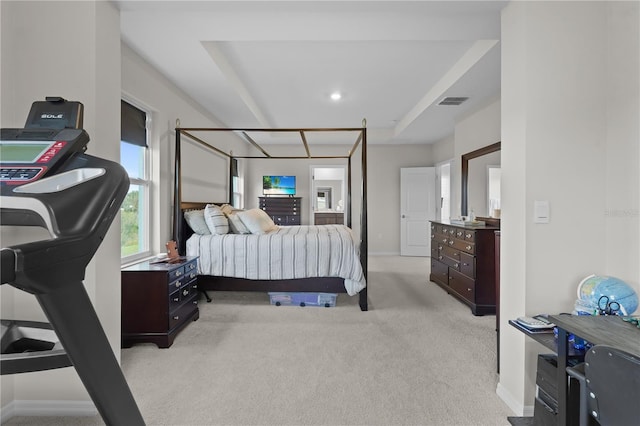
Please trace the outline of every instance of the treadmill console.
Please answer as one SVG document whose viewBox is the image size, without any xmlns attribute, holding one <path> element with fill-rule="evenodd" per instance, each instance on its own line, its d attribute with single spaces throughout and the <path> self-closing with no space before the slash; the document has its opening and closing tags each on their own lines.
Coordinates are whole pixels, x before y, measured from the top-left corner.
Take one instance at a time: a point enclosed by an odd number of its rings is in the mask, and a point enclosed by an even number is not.
<svg viewBox="0 0 640 426">
<path fill-rule="evenodd" d="M 26 184 L 56 173 L 74 154 L 84 152 L 89 139 L 88 133 L 81 129 L 1 129 L 0 140 L 0 182 L 3 194 L 12 190 L 11 186 Z"/>
</svg>

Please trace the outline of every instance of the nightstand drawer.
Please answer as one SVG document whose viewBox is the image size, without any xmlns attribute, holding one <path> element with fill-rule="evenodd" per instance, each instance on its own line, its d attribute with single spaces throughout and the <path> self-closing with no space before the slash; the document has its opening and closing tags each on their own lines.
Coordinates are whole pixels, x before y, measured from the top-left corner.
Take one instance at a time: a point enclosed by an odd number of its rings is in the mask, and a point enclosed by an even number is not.
<svg viewBox="0 0 640 426">
<path fill-rule="evenodd" d="M 197 310 L 197 295 L 193 295 L 180 307 L 169 315 L 169 327 L 168 327 L 170 331 L 179 326 L 183 324 L 188 318 L 192 317 L 195 310 Z"/>
</svg>

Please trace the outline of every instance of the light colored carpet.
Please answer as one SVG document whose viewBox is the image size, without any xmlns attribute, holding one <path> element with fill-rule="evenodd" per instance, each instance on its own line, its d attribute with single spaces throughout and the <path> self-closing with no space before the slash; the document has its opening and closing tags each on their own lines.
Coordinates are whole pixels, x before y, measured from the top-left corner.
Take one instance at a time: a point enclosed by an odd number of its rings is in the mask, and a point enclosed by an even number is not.
<svg viewBox="0 0 640 426">
<path fill-rule="evenodd" d="M 200 318 L 179 334 L 171 348 L 159 349 L 153 344 L 142 344 L 122 351 L 123 370 L 147 424 L 160 425 L 508 425 L 507 416 L 513 414 L 497 395 L 495 316 L 474 317 L 468 308 L 428 280 L 429 258 L 371 257 L 369 263 L 369 312 L 360 312 L 356 297 L 339 294 L 336 308 L 270 306 L 267 294 L 245 293 L 214 293 L 214 303 L 200 303 Z M 68 418 L 36 417 L 14 417 L 7 425 L 102 425 L 100 417 Z"/>
</svg>

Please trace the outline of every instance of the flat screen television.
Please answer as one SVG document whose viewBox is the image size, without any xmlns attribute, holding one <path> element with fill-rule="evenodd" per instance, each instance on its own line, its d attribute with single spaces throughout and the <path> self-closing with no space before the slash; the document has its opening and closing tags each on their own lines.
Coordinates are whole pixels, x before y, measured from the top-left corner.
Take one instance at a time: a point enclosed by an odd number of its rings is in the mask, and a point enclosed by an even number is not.
<svg viewBox="0 0 640 426">
<path fill-rule="evenodd" d="M 263 195 L 295 195 L 296 191 L 296 176 L 263 176 Z"/>
</svg>

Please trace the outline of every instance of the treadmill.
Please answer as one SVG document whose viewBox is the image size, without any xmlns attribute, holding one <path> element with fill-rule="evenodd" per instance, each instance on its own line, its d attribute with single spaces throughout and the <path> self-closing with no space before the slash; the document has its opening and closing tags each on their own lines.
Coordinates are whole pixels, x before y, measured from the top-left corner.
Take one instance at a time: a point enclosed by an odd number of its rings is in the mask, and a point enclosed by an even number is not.
<svg viewBox="0 0 640 426">
<path fill-rule="evenodd" d="M 5 226 L 34 226 L 46 228 L 50 235 L 49 239 L 4 247 L 0 250 L 1 264 L 1 284 L 7 284 L 34 295 L 50 323 L 2 320 L 0 346 L 0 371 L 2 375 L 45 370 L 73 365 L 103 419 L 107 425 L 144 425 L 143 419 L 83 284 L 86 268 L 102 242 L 129 189 L 129 180 L 126 171 L 117 163 L 85 154 L 89 136 L 83 128 L 83 104 L 58 97 L 47 97 L 45 101 L 37 101 L 33 103 L 24 128 L 14 129 L 0 129 L 0 225 Z"/>
</svg>

